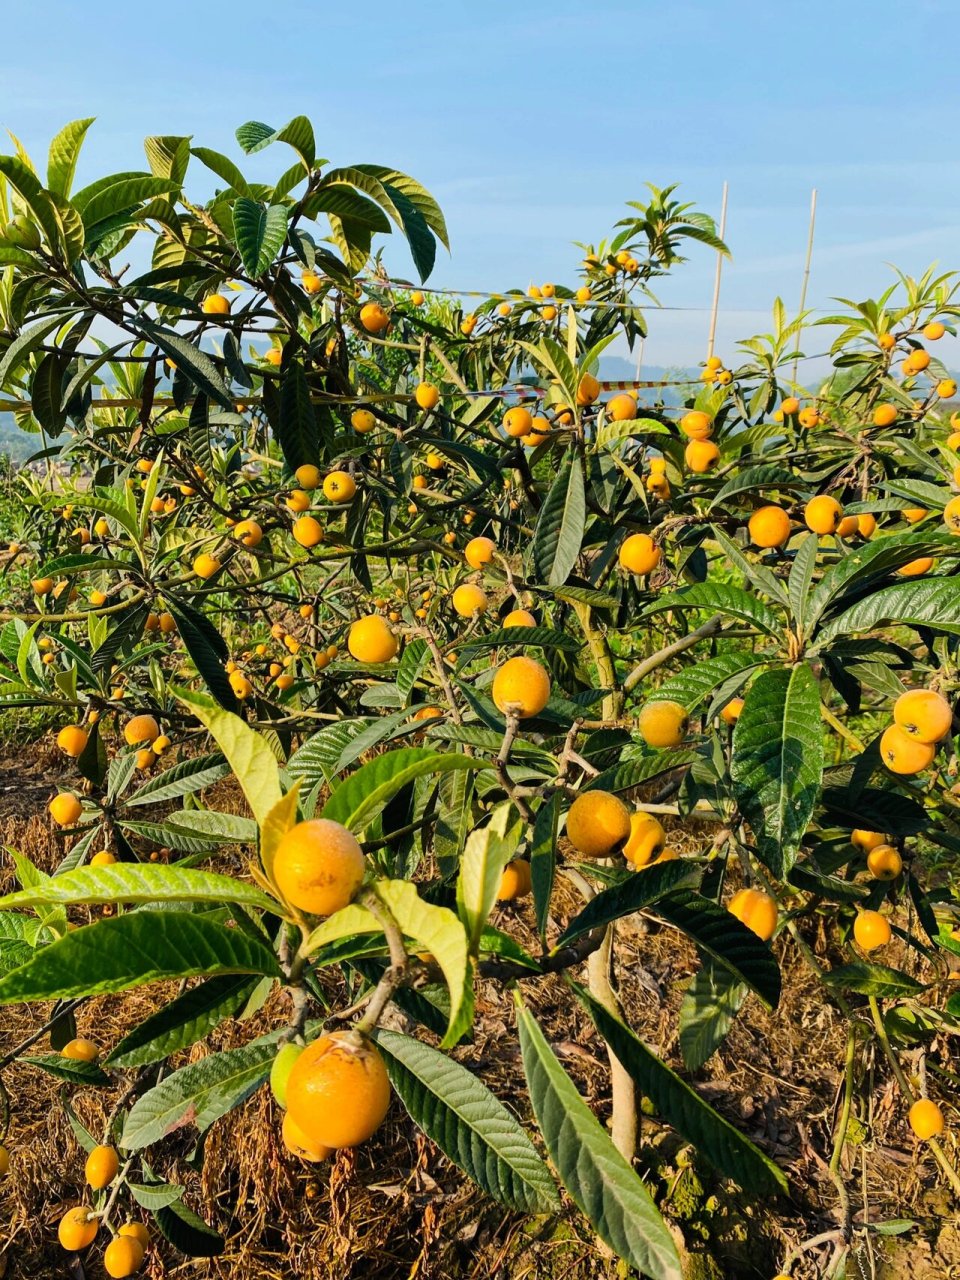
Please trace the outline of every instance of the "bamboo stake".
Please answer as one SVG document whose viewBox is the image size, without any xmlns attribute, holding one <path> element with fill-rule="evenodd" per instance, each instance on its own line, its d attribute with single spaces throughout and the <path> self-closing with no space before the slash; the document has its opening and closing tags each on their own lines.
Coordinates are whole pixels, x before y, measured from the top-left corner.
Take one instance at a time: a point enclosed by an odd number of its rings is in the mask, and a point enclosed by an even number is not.
<svg viewBox="0 0 960 1280">
<path fill-rule="evenodd" d="M 708 359 L 713 355 L 718 315 L 723 258 L 723 254 L 718 251 L 717 258 L 708 342 L 707 355 Z M 719 237 L 722 241 L 725 236 L 728 196 L 728 183 L 726 180 L 723 185 L 721 211 L 719 230 Z"/>
<path fill-rule="evenodd" d="M 813 250 L 818 189 L 813 189 L 811 197 L 810 216 L 805 264 L 800 295 L 799 312 L 802 317 L 805 307 Z M 795 385 L 798 372 L 798 359 L 795 359 L 792 370 L 791 380 Z M 798 350 L 802 329 L 802 322 L 797 332 Z"/>
</svg>

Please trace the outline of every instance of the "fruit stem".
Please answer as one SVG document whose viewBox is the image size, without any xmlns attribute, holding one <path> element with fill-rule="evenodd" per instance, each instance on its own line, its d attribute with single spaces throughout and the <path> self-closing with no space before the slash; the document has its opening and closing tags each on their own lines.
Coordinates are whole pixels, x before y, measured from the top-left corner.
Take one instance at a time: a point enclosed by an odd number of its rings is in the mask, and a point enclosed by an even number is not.
<svg viewBox="0 0 960 1280">
<path fill-rule="evenodd" d="M 514 711 L 507 710 L 506 715 L 506 722 L 504 734 L 500 749 L 495 760 L 495 766 L 501 786 L 512 802 L 525 822 L 529 823 L 533 821 L 533 815 L 526 802 L 514 786 L 507 770 L 510 752 L 519 730 L 519 718 Z"/>
<path fill-rule="evenodd" d="M 916 1101 L 916 1097 L 892 1049 L 882 1018 L 877 998 L 870 994 L 868 1001 L 878 1040 L 891 1068 L 904 1099 L 911 1105 Z M 956 1194 L 960 1197 L 960 1176 L 948 1158 L 939 1141 L 935 1138 L 930 1138 L 927 1144 L 937 1160 Z"/>
<path fill-rule="evenodd" d="M 856 1023 L 849 1022 L 845 1061 L 845 1070 L 843 1102 L 833 1151 L 829 1167 L 831 1173 L 836 1174 L 839 1169 L 851 1111 L 854 1080 L 856 1034 Z"/>
<path fill-rule="evenodd" d="M 409 966 L 409 959 L 404 946 L 402 933 L 393 915 L 372 890 L 362 897 L 362 902 L 382 927 L 389 948 L 390 964 L 381 977 L 370 999 L 364 1014 L 355 1025 L 355 1030 L 362 1034 L 368 1034 L 375 1029 L 394 993 L 404 982 Z"/>
<path fill-rule="evenodd" d="M 716 614 L 698 628 L 651 655 L 639 664 L 628 674 L 623 683 L 623 693 L 629 693 L 642 679 L 676 655 L 695 645 L 702 639 L 712 636 L 720 630 L 724 615 Z"/>
<path fill-rule="evenodd" d="M 631 1164 L 636 1152 L 637 1114 L 635 1088 L 633 1080 L 620 1063 L 609 1044 L 604 1040 L 611 1071 L 611 1139 L 623 1157 Z M 609 924 L 603 932 L 599 944 L 588 956 L 588 991 L 614 1018 L 622 1018 L 623 1012 L 610 980 L 611 965 L 616 926 Z M 588 903 L 595 895 L 593 888 L 580 872 L 570 867 L 565 873 Z M 603 859 L 600 865 L 613 865 L 613 859 Z"/>
<path fill-rule="evenodd" d="M 605 636 L 594 626 L 592 612 L 589 606 L 578 602 L 571 602 L 597 668 L 598 683 L 601 687 L 609 690 L 602 703 L 602 715 L 604 720 L 616 720 L 621 712 L 625 693 L 618 688 L 614 659 Z"/>
</svg>

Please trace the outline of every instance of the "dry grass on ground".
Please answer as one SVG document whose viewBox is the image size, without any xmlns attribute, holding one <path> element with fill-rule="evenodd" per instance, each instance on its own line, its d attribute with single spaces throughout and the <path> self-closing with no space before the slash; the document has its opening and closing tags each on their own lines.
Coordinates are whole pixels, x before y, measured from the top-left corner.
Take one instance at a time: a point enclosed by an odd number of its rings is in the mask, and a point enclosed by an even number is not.
<svg viewBox="0 0 960 1280">
<path fill-rule="evenodd" d="M 484 1198 L 395 1107 L 375 1141 L 328 1166 L 310 1167 L 288 1158 L 279 1141 L 279 1114 L 267 1089 L 261 1089 L 243 1108 L 214 1125 L 206 1141 L 202 1174 L 188 1162 L 193 1144 L 188 1130 L 169 1137 L 154 1153 L 156 1171 L 186 1185 L 188 1202 L 227 1237 L 227 1251 L 216 1260 L 191 1262 L 162 1244 L 150 1251 L 144 1274 L 206 1280 L 329 1280 L 435 1278 L 575 1280 L 616 1276 L 574 1211 L 558 1219 L 526 1221 Z M 696 1277 L 770 1277 L 790 1247 L 835 1226 L 836 1193 L 827 1173 L 844 1043 L 843 1028 L 794 948 L 778 943 L 784 968 L 784 999 L 773 1015 L 751 1000 L 726 1042 L 697 1078 L 700 1091 L 787 1170 L 794 1195 L 776 1204 L 754 1203 L 712 1174 L 654 1119 L 643 1117 L 640 1165 L 655 1185 L 669 1188 L 666 1211 L 682 1226 Z M 0 1272 L 10 1278 L 78 1276 L 56 1244 L 56 1220 L 82 1196 L 82 1153 L 58 1104 L 58 1082 L 26 1065 L 4 1073 L 12 1104 L 11 1171 L 0 1194 Z M 960 1274 L 960 1238 L 933 1166 L 908 1136 L 901 1103 L 880 1069 L 857 1169 L 848 1179 L 857 1222 L 862 1221 L 865 1192 L 870 1220 L 911 1215 L 921 1227 L 903 1242 L 887 1241 L 848 1268 L 848 1276 L 932 1280 Z M 677 1008 L 696 961 L 694 950 L 674 933 L 632 919 L 620 928 L 617 963 L 627 1020 L 675 1066 Z M 524 985 L 526 997 L 566 1068 L 601 1118 L 609 1111 L 609 1080 L 602 1046 L 582 1011 L 570 1002 L 558 977 Z M 0 843 L 20 849 L 47 870 L 62 854 L 43 813 L 57 768 L 50 756 L 37 755 L 26 775 L 23 761 L 0 763 Z M 524 1118 L 526 1104 L 508 991 L 485 982 L 478 993 L 476 1038 L 457 1054 Z M 88 1001 L 78 1015 L 79 1030 L 106 1047 L 175 992 L 169 985 Z M 283 998 L 275 997 L 247 1024 L 220 1027 L 211 1047 L 239 1046 L 285 1017 Z M 0 1013 L 0 1052 L 9 1051 L 45 1017 L 44 1007 L 23 1005 Z M 99 1132 L 116 1098 L 112 1090 L 75 1091 L 76 1112 L 93 1132 Z M 497 923 L 533 945 L 529 908 L 505 909 Z M 810 1253 L 792 1274 L 805 1278 L 820 1275 L 829 1250 Z M 672 844 L 693 850 L 701 842 L 697 832 L 672 834 Z M 561 887 L 555 907 L 560 921 L 576 908 Z M 227 785 L 217 796 L 223 807 L 238 807 L 239 794 Z M 209 1051 L 199 1046 L 180 1055 L 178 1066 Z M 85 1274 L 103 1274 L 98 1257 L 89 1257 Z M 824 950 L 814 926 L 807 933 L 812 946 Z M 0 887 L 11 885 L 5 868 Z"/>
</svg>

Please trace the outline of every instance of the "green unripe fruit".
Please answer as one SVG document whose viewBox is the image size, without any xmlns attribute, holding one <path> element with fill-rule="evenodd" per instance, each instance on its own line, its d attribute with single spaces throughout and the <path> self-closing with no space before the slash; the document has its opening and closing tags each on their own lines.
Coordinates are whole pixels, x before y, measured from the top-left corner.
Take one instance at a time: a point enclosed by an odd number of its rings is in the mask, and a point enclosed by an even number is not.
<svg viewBox="0 0 960 1280">
<path fill-rule="evenodd" d="M 39 231 L 33 222 L 24 215 L 18 215 L 4 227 L 4 238 L 13 245 L 28 250 L 36 250 L 40 248 L 41 240 Z"/>
<path fill-rule="evenodd" d="M 276 1101 L 282 1108 L 286 1108 L 287 1083 L 293 1067 L 303 1050 L 305 1045 L 289 1042 L 281 1047 L 274 1060 L 271 1070 L 269 1079 L 271 1090 Z"/>
</svg>

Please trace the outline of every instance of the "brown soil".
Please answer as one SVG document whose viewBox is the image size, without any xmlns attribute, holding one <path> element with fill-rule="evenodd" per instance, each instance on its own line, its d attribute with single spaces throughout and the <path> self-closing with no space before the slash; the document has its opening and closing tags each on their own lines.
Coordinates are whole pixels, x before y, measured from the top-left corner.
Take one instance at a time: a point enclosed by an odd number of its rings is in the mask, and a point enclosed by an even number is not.
<svg viewBox="0 0 960 1280">
<path fill-rule="evenodd" d="M 625 1273 L 604 1257 L 575 1209 L 558 1218 L 525 1220 L 483 1197 L 408 1120 L 398 1104 L 374 1141 L 326 1166 L 304 1166 L 286 1155 L 279 1141 L 279 1112 L 266 1088 L 217 1124 L 206 1138 L 202 1173 L 187 1163 L 193 1143 L 183 1132 L 164 1141 L 150 1156 L 157 1172 L 186 1185 L 191 1206 L 227 1236 L 227 1251 L 216 1260 L 189 1262 L 162 1241 L 151 1248 L 142 1274 L 208 1280 L 300 1280 L 531 1279 L 610 1280 Z M 844 1028 L 794 948 L 777 942 L 784 970 L 784 1000 L 771 1016 L 751 999 L 724 1045 L 695 1079 L 701 1092 L 783 1167 L 793 1194 L 773 1204 L 753 1201 L 713 1174 L 666 1126 L 644 1116 L 638 1164 L 687 1243 L 690 1280 L 773 1277 L 791 1249 L 838 1226 L 837 1192 L 828 1174 L 845 1038 Z M 876 1086 L 857 1101 L 860 1143 L 850 1146 L 844 1175 L 856 1224 L 910 1216 L 918 1227 L 901 1239 L 873 1235 L 872 1251 L 858 1250 L 846 1270 L 856 1280 L 932 1280 L 960 1273 L 960 1241 L 952 1202 L 931 1159 L 911 1140 L 899 1099 L 880 1062 L 876 1064 Z M 58 1104 L 59 1084 L 33 1067 L 14 1065 L 3 1074 L 11 1102 L 11 1171 L 0 1192 L 0 1277 L 102 1275 L 96 1245 L 76 1268 L 56 1245 L 56 1224 L 66 1207 L 81 1199 L 83 1155 Z M 683 989 L 697 963 L 693 949 L 675 934 L 633 919 L 620 927 L 617 964 L 627 1021 L 675 1067 L 677 1012 Z M 62 856 L 62 836 L 51 831 L 44 807 L 56 783 L 58 763 L 47 754 L 24 751 L 17 760 L 0 761 L 0 844 L 16 848 L 50 871 Z M 558 978 L 524 984 L 525 996 L 567 1070 L 601 1118 L 609 1112 L 609 1079 L 603 1047 L 581 1009 L 572 1005 Z M 488 981 L 478 991 L 476 1041 L 456 1051 L 522 1118 L 528 1115 L 509 992 Z M 86 1002 L 77 1018 L 79 1031 L 106 1047 L 174 993 L 171 984 Z M 276 996 L 248 1024 L 225 1024 L 213 1038 L 213 1047 L 239 1046 L 285 1018 L 285 1002 Z M 0 1013 L 0 1052 L 9 1051 L 42 1022 L 48 1011 L 42 1006 L 15 1006 Z M 77 1114 L 95 1133 L 101 1129 L 118 1093 L 93 1089 L 72 1091 Z M 824 1274 L 833 1250 L 829 1243 L 805 1252 L 790 1272 L 803 1280 Z M 529 908 L 503 909 L 498 924 L 533 944 Z M 228 784 L 217 794 L 218 807 L 239 809 L 239 794 Z M 670 843 L 693 850 L 707 837 L 675 831 Z M 556 919 L 563 920 L 575 904 L 559 889 Z M 201 1046 L 181 1055 L 178 1065 L 209 1052 Z M 0 889 L 13 887 L 9 866 L 2 867 Z M 819 951 L 825 943 L 810 931 L 808 941 Z"/>
</svg>

